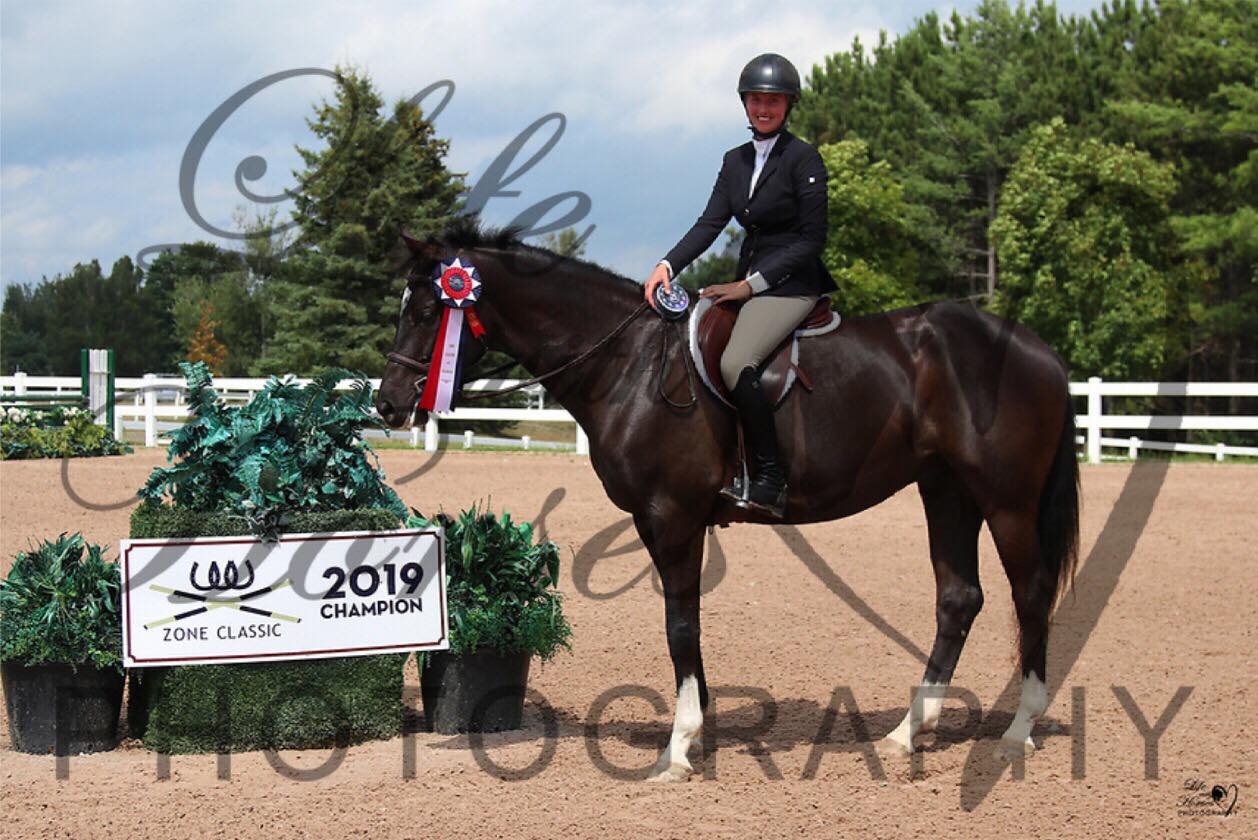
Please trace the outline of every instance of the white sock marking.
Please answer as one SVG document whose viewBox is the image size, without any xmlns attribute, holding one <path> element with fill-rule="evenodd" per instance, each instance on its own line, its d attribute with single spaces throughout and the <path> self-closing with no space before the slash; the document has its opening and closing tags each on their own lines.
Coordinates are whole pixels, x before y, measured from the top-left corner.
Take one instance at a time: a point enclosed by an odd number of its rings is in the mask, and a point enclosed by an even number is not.
<svg viewBox="0 0 1258 840">
<path fill-rule="evenodd" d="M 1048 699 L 1045 683 L 1032 671 L 1024 678 L 1020 703 L 1014 718 L 1006 732 L 1002 736 L 1003 740 L 1034 747 L 1030 735 L 1036 721 L 1047 709 Z"/>
<path fill-rule="evenodd" d="M 688 771 L 692 769 L 686 755 L 687 751 L 702 727 L 703 713 L 700 705 L 697 679 L 694 675 L 684 678 L 678 691 L 674 724 L 669 743 L 657 766 L 662 770 L 672 767 L 681 767 Z"/>
<path fill-rule="evenodd" d="M 910 708 L 898 727 L 886 737 L 898 743 L 909 753 L 913 752 L 913 739 L 918 733 L 932 731 L 937 724 L 947 684 L 924 682 L 913 693 Z"/>
</svg>

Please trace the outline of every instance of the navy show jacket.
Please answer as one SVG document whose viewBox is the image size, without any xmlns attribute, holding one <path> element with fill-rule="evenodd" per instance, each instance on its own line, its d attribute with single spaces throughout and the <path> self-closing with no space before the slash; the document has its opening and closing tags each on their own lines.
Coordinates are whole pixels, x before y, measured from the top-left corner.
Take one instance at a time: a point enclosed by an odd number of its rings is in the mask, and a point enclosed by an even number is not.
<svg viewBox="0 0 1258 840">
<path fill-rule="evenodd" d="M 713 243 L 733 217 L 746 231 L 739 257 L 737 279 L 750 279 L 754 293 L 774 296 L 821 295 L 838 288 L 820 257 L 827 236 L 827 175 L 821 156 L 814 147 L 783 129 L 774 143 L 749 197 L 749 189 L 755 163 L 755 148 L 751 141 L 727 151 L 707 206 L 693 226 L 665 256 L 676 276 Z"/>
</svg>

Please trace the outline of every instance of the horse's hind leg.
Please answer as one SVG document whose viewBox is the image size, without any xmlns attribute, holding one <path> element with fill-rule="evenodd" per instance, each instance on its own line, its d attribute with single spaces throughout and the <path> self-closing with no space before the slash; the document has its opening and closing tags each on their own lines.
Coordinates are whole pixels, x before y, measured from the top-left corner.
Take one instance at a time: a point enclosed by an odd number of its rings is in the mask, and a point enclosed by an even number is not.
<svg viewBox="0 0 1258 840">
<path fill-rule="evenodd" d="M 1049 620 L 1055 594 L 1056 581 L 1040 561 L 1040 547 L 1034 510 L 1001 510 L 989 516 L 988 523 L 1001 560 L 1010 582 L 1019 629 L 1019 650 L 1023 682 L 1020 704 L 1010 725 L 1004 734 L 996 755 L 1003 758 L 1031 754 L 1036 748 L 1030 736 L 1036 720 L 1047 710 L 1048 698 L 1045 682 L 1046 651 Z"/>
<path fill-rule="evenodd" d="M 884 752 L 894 755 L 907 755 L 913 752 L 913 739 L 918 733 L 933 730 L 940 714 L 945 690 L 951 679 L 970 627 L 982 607 L 983 597 L 978 576 L 977 539 L 983 516 L 972 496 L 951 471 L 942 467 L 919 481 L 919 489 L 926 511 L 931 558 L 936 580 L 936 609 L 937 633 L 921 685 L 914 693 L 906 717 L 879 745 Z"/>
<path fill-rule="evenodd" d="M 664 589 L 667 641 L 674 668 L 677 697 L 674 723 L 668 744 L 652 770 L 650 778 L 654 781 L 679 781 L 688 777 L 693 770 L 686 753 L 699 734 L 708 697 L 700 649 L 700 580 L 704 542 L 701 523 L 694 526 L 683 525 L 674 521 L 671 525 L 657 515 L 634 515 L 635 525 L 659 572 Z"/>
</svg>

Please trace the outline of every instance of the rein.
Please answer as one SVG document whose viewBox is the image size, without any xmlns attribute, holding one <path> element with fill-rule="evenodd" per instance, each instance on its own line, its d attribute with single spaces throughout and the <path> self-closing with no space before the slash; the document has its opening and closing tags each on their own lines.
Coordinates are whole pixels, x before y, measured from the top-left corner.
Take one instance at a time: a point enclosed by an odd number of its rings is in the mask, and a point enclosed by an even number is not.
<svg viewBox="0 0 1258 840">
<path fill-rule="evenodd" d="M 651 306 L 644 300 L 611 331 L 587 350 L 552 371 L 531 378 L 509 387 L 490 391 L 462 392 L 459 396 L 465 400 L 483 399 L 507 394 L 545 381 L 587 360 L 628 327 L 631 322 Z M 683 352 L 683 362 L 686 366 L 690 398 L 686 403 L 674 403 L 663 391 L 663 378 L 668 342 L 667 323 L 662 323 L 660 364 L 657 373 L 657 391 L 669 405 L 678 408 L 688 408 L 697 403 L 697 394 L 694 383 L 694 373 Z M 427 379 L 429 365 L 392 350 L 387 355 L 387 359 L 422 375 L 414 385 L 416 392 L 421 392 Z M 517 364 L 513 360 L 489 372 L 485 377 L 505 370 Z"/>
<path fill-rule="evenodd" d="M 624 330 L 639 315 L 650 306 L 644 300 L 637 308 L 609 333 L 584 352 L 557 368 L 544 374 L 529 379 L 510 387 L 490 391 L 470 392 L 463 392 L 460 397 L 466 400 L 480 399 L 502 395 L 542 382 L 586 360 Z"/>
</svg>

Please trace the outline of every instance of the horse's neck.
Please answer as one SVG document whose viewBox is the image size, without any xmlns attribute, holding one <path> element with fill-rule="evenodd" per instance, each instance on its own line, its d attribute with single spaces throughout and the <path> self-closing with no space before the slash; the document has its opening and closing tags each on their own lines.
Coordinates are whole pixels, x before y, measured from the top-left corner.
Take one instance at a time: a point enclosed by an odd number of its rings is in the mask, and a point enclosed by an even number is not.
<svg viewBox="0 0 1258 840">
<path fill-rule="evenodd" d="M 486 322 L 486 329 L 498 333 L 490 346 L 504 351 L 534 376 L 545 376 L 588 351 L 630 317 L 642 299 L 614 277 L 599 275 L 596 270 L 568 264 L 530 275 L 511 270 L 510 256 L 497 260 L 499 269 L 484 290 L 484 305 L 492 324 Z M 544 385 L 589 432 L 592 419 L 585 401 L 586 388 L 572 387 L 595 376 L 624 375 L 636 367 L 623 353 L 615 351 L 640 341 L 641 324 L 630 324 L 626 330 L 585 360 L 545 381 Z"/>
</svg>

